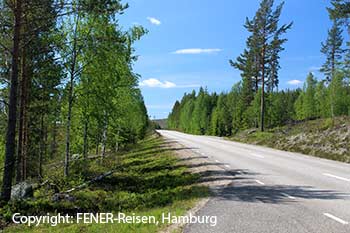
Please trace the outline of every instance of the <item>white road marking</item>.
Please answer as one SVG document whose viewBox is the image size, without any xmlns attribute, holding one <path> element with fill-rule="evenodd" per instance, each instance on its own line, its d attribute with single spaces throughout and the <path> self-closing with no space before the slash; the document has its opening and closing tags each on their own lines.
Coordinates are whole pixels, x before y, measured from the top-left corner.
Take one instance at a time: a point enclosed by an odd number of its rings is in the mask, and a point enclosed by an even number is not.
<svg viewBox="0 0 350 233">
<path fill-rule="evenodd" d="M 266 158 L 262 155 L 254 153 L 250 153 L 252 156 L 260 158 Z"/>
<path fill-rule="evenodd" d="M 264 183 L 259 180 L 255 180 L 255 182 L 261 185 L 264 185 Z"/>
<path fill-rule="evenodd" d="M 327 213 L 323 213 L 324 215 L 340 223 L 344 225 L 348 224 L 348 222 L 341 219 L 331 214 Z"/>
<path fill-rule="evenodd" d="M 296 198 L 285 193 L 281 193 L 282 195 L 288 198 L 292 199 L 296 199 Z"/>
<path fill-rule="evenodd" d="M 327 173 L 323 173 L 323 175 L 335 178 L 341 180 L 345 181 L 350 182 L 350 179 L 338 176 Z"/>
</svg>

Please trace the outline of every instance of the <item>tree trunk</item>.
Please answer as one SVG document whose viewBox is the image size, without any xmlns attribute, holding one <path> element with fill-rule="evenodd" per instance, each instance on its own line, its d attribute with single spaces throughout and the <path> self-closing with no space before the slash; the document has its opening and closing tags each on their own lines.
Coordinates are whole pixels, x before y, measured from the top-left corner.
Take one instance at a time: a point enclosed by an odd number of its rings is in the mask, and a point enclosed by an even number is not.
<svg viewBox="0 0 350 233">
<path fill-rule="evenodd" d="M 85 160 L 87 158 L 88 148 L 88 120 L 86 119 L 84 123 L 84 128 L 83 143 L 83 156 Z"/>
<path fill-rule="evenodd" d="M 28 75 L 26 65 L 25 47 L 22 50 L 22 62 L 21 75 L 20 94 L 19 117 L 18 138 L 18 144 L 17 153 L 16 166 L 17 170 L 16 179 L 16 183 L 23 181 L 23 151 L 24 139 L 25 131 L 24 133 L 25 127 L 24 125 L 25 121 L 25 116 L 27 97 L 28 79 Z"/>
<path fill-rule="evenodd" d="M 334 48 L 333 46 L 331 58 L 332 59 L 331 64 L 331 77 L 329 81 L 332 82 L 333 78 L 334 80 L 335 72 L 335 53 Z M 331 115 L 333 119 L 335 115 L 334 112 L 334 104 L 333 97 L 334 93 L 334 89 L 332 86 L 331 91 Z"/>
<path fill-rule="evenodd" d="M 9 98 L 8 123 L 6 137 L 5 156 L 4 171 L 3 178 L 2 191 L 1 198 L 6 202 L 10 201 L 11 195 L 11 190 L 13 173 L 15 162 L 15 142 L 16 132 L 17 98 L 18 76 L 18 66 L 20 38 L 21 21 L 22 13 L 22 0 L 17 0 L 15 4 L 14 15 L 14 21 L 13 44 L 12 57 L 11 72 L 11 82 Z"/>
<path fill-rule="evenodd" d="M 27 162 L 28 140 L 28 116 L 26 108 L 24 111 L 23 134 L 23 139 L 22 156 L 22 176 L 23 180 L 27 179 Z"/>
<path fill-rule="evenodd" d="M 70 75 L 68 101 L 67 125 L 66 128 L 66 151 L 65 158 L 64 171 L 64 175 L 66 178 L 69 174 L 69 170 L 70 150 L 70 138 L 71 118 L 72 110 L 73 98 L 74 82 L 75 72 L 77 53 L 77 33 L 79 20 L 79 16 L 77 16 L 76 19 L 75 27 L 74 32 L 72 57 L 72 61 L 70 69 Z"/>
<path fill-rule="evenodd" d="M 69 169 L 70 151 L 70 137 L 71 119 L 72 108 L 73 94 L 74 77 L 74 68 L 72 68 L 71 72 L 73 71 L 71 74 L 70 82 L 68 106 L 67 120 L 66 133 L 66 151 L 65 158 L 64 171 L 64 175 L 66 178 L 69 174 Z M 75 68 L 75 65 L 71 65 L 74 66 Z"/>
<path fill-rule="evenodd" d="M 39 171 L 38 173 L 39 179 L 40 181 L 43 176 L 42 169 L 42 164 L 44 153 L 45 147 L 44 143 L 45 138 L 44 125 L 44 114 L 43 111 L 41 115 L 40 132 L 40 144 L 39 161 Z"/>
<path fill-rule="evenodd" d="M 99 152 L 99 149 L 100 137 L 98 133 L 96 144 L 95 153 L 97 156 Z"/>
<path fill-rule="evenodd" d="M 56 120 L 57 122 L 56 116 L 55 116 L 53 124 L 52 134 L 51 138 L 52 137 L 50 149 L 50 155 L 52 159 L 56 153 L 57 149 L 57 124 Z"/>
<path fill-rule="evenodd" d="M 265 47 L 264 45 L 262 52 L 262 69 L 261 80 L 262 84 L 261 93 L 261 99 L 260 120 L 260 129 L 263 133 L 264 129 L 264 124 L 265 106 L 265 89 L 264 91 L 265 85 L 265 51 Z"/>
<path fill-rule="evenodd" d="M 102 144 L 101 153 L 101 157 L 104 157 L 105 155 L 106 148 L 107 136 L 107 121 L 104 126 L 103 132 L 102 135 Z"/>
</svg>

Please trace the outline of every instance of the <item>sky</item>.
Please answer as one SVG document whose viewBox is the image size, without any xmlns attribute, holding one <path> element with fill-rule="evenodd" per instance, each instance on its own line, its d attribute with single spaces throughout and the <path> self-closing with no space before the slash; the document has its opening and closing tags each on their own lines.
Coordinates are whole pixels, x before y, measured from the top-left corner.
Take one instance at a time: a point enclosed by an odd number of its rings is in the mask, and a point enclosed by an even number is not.
<svg viewBox="0 0 350 233">
<path fill-rule="evenodd" d="M 259 6 L 260 0 L 128 0 L 129 7 L 120 18 L 120 23 L 125 30 L 135 25 L 143 25 L 149 32 L 135 44 L 135 54 L 140 56 L 134 65 L 134 71 L 141 76 L 139 83 L 144 98 L 148 113 L 152 119 L 166 118 L 176 100 L 180 100 L 185 92 L 190 93 L 193 89 L 198 90 L 200 86 L 207 87 L 208 91 L 225 92 L 229 91 L 234 84 L 241 80 L 240 72 L 229 65 L 229 59 L 235 59 L 243 51 L 248 34 L 243 26 L 246 17 L 252 18 Z M 288 40 L 284 45 L 285 49 L 281 54 L 279 78 L 280 82 L 279 89 L 295 88 L 302 87 L 308 72 L 314 72 L 317 78 L 322 76 L 318 71 L 325 59 L 320 52 L 321 42 L 327 38 L 327 31 L 331 25 L 326 8 L 330 4 L 328 0 L 286 0 L 280 20 L 281 24 L 293 21 L 293 28 L 285 35 Z M 276 0 L 276 4 L 281 1 Z"/>
</svg>

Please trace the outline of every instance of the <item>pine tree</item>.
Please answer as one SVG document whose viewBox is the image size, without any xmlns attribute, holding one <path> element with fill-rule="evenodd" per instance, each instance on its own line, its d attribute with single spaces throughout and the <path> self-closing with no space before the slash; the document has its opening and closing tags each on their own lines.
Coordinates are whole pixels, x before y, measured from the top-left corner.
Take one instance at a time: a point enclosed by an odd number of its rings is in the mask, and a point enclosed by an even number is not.
<svg viewBox="0 0 350 233">
<path fill-rule="evenodd" d="M 12 55 L 11 68 L 11 81 L 9 101 L 8 122 L 7 126 L 6 139 L 5 159 L 1 198 L 6 202 L 10 200 L 11 194 L 12 176 L 13 176 L 15 161 L 15 150 L 17 110 L 17 97 L 18 81 L 19 59 L 20 35 L 22 24 L 22 16 L 23 4 L 21 0 L 16 0 L 14 7 L 14 20 L 13 41 L 13 45 L 11 55 Z"/>
<path fill-rule="evenodd" d="M 312 73 L 309 73 L 307 77 L 306 81 L 304 85 L 303 91 L 299 96 L 295 103 L 296 117 L 296 119 L 300 120 L 309 119 L 313 119 L 317 117 L 317 112 L 316 97 L 315 99 L 317 81 L 314 77 Z"/>
<path fill-rule="evenodd" d="M 256 81 L 255 90 L 257 90 L 257 85 L 261 86 L 260 126 L 261 131 L 264 131 L 265 101 L 265 88 L 271 91 L 278 85 L 279 53 L 283 50 L 282 45 L 287 40 L 280 37 L 291 28 L 292 23 L 283 25 L 279 27 L 278 25 L 283 6 L 283 3 L 277 6 L 275 10 L 273 10 L 274 0 L 264 0 L 260 3 L 260 7 L 252 20 L 247 19 L 245 26 L 251 34 L 247 41 L 247 48 L 241 56 L 237 60 L 237 62 L 229 62 L 235 67 L 242 71 L 242 77 L 247 78 L 254 77 Z"/>
<path fill-rule="evenodd" d="M 304 120 L 306 117 L 304 106 L 305 92 L 302 92 L 299 96 L 294 104 L 295 114 L 295 119 L 298 120 Z"/>
<path fill-rule="evenodd" d="M 317 83 L 315 96 L 316 102 L 316 107 L 317 117 L 325 118 L 331 116 L 329 99 L 328 96 L 327 89 L 325 85 L 325 81 L 321 81 Z"/>
<path fill-rule="evenodd" d="M 315 97 L 317 81 L 312 73 L 309 73 L 309 74 L 306 80 L 305 96 L 304 101 L 304 110 L 305 118 L 308 119 L 312 119 L 316 117 L 316 101 Z"/>
<path fill-rule="evenodd" d="M 180 122 L 180 114 L 181 106 L 179 101 L 176 101 L 173 107 L 171 112 L 168 117 L 168 127 L 174 129 L 179 129 Z"/>
<path fill-rule="evenodd" d="M 332 117 L 336 116 L 347 115 L 348 113 L 348 106 L 347 101 L 346 90 L 343 82 L 344 78 L 343 74 L 339 72 L 337 72 L 329 86 L 329 100 L 331 108 L 331 111 Z"/>
<path fill-rule="evenodd" d="M 321 45 L 322 46 L 321 51 L 326 57 L 326 60 L 322 67 L 320 71 L 324 73 L 326 77 L 326 79 L 329 83 L 333 79 L 336 72 L 336 70 L 340 68 L 342 56 L 344 52 L 344 49 L 342 49 L 342 45 L 343 41 L 342 33 L 341 24 L 339 20 L 335 20 L 334 19 L 332 28 L 328 31 L 328 37 L 324 44 L 323 42 Z"/>
</svg>

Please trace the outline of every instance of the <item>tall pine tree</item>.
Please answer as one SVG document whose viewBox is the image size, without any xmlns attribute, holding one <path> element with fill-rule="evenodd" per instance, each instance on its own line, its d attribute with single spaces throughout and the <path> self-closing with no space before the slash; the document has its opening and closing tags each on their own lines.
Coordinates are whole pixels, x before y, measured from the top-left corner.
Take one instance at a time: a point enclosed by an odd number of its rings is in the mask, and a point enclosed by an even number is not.
<svg viewBox="0 0 350 233">
<path fill-rule="evenodd" d="M 322 66 L 320 71 L 324 73 L 327 81 L 330 82 L 334 77 L 337 69 L 339 69 L 341 65 L 342 54 L 344 53 L 344 49 L 342 49 L 343 38 L 342 35 L 343 30 L 341 29 L 341 25 L 340 21 L 336 19 L 336 20 L 333 21 L 333 25 L 331 29 L 328 31 L 328 35 L 327 39 L 324 44 L 323 42 L 321 45 L 321 52 L 326 56 L 326 60 L 324 64 Z"/>
</svg>

